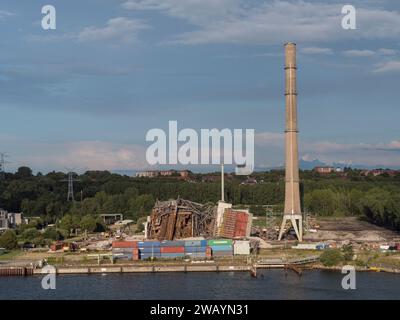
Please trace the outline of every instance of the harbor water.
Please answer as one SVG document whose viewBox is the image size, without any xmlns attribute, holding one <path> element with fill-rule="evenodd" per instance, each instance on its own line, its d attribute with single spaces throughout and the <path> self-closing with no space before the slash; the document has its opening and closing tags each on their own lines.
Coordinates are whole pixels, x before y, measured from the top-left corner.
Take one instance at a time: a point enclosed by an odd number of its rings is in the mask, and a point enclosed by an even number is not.
<svg viewBox="0 0 400 320">
<path fill-rule="evenodd" d="M 192 299 L 196 300 L 207 299 L 246 299 L 250 300 L 267 299 L 400 299 L 400 275 L 396 274 L 383 273 L 359 272 L 356 276 L 356 290 L 344 290 L 341 285 L 343 276 L 340 272 L 311 270 L 303 272 L 302 277 L 294 273 L 277 270 L 259 270 L 257 278 L 252 278 L 248 272 L 216 272 L 166 273 L 116 274 L 64 275 L 56 276 L 56 290 L 43 290 L 41 284 L 42 276 L 14 277 L 0 277 L 0 300 L 17 299 L 64 299 L 73 300 L 96 299 L 149 299 L 153 300 L 174 299 L 179 300 Z"/>
</svg>

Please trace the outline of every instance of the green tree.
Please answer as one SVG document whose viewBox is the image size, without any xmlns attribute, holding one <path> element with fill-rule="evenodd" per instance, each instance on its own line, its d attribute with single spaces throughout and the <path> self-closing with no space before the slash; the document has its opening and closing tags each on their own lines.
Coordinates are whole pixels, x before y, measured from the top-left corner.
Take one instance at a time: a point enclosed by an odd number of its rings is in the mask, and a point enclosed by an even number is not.
<svg viewBox="0 0 400 320">
<path fill-rule="evenodd" d="M 63 240 L 64 238 L 62 234 L 58 231 L 56 227 L 48 227 L 47 229 L 46 227 L 44 234 L 43 232 L 43 236 L 44 238 L 58 241 L 59 240 Z"/>
<path fill-rule="evenodd" d="M 32 170 L 28 167 L 24 166 L 20 167 L 19 167 L 15 175 L 16 177 L 20 179 L 29 178 L 33 176 L 32 174 Z"/>
<path fill-rule="evenodd" d="M 353 247 L 350 245 L 344 245 L 342 249 L 343 255 L 343 257 L 345 261 L 351 261 L 353 258 L 354 254 Z"/>
<path fill-rule="evenodd" d="M 8 250 L 10 250 L 15 249 L 18 245 L 17 241 L 17 237 L 14 231 L 12 230 L 6 230 L 0 237 L 0 247 L 2 247 Z"/>
<path fill-rule="evenodd" d="M 82 219 L 80 223 L 81 228 L 86 231 L 91 232 L 95 231 L 97 226 L 96 219 L 91 215 L 85 215 Z"/>
<path fill-rule="evenodd" d="M 31 228 L 24 230 L 22 233 L 21 238 L 26 241 L 31 241 L 36 238 L 40 236 L 40 232 L 35 228 Z"/>
<path fill-rule="evenodd" d="M 333 266 L 337 265 L 343 261 L 343 257 L 340 251 L 341 250 L 335 249 L 327 249 L 329 250 L 325 250 L 320 257 L 320 261 L 326 266 Z"/>
</svg>

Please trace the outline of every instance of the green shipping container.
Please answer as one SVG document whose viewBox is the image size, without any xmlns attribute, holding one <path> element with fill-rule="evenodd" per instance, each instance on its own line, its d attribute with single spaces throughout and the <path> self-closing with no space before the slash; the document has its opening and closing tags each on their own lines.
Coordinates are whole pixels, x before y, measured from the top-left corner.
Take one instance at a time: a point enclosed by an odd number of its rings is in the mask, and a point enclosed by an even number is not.
<svg viewBox="0 0 400 320">
<path fill-rule="evenodd" d="M 234 242 L 230 239 L 218 239 L 214 240 L 208 240 L 207 245 L 210 246 L 216 246 L 221 245 L 225 246 L 228 245 L 232 245 L 233 243 Z"/>
</svg>

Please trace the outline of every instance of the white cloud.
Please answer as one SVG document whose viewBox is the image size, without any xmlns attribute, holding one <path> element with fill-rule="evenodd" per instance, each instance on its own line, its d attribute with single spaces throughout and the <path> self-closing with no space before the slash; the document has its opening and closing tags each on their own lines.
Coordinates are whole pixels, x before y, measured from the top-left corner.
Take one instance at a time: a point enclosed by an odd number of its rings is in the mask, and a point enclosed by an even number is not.
<svg viewBox="0 0 400 320">
<path fill-rule="evenodd" d="M 336 163 L 359 164 L 374 166 L 400 167 L 400 140 L 395 140 L 388 143 L 341 143 L 329 141 L 312 141 L 302 140 L 301 135 L 299 138 L 299 154 L 301 159 L 309 161 L 317 159 L 328 164 Z M 264 132 L 255 135 L 255 145 L 256 165 L 258 165 L 272 159 L 273 155 L 280 155 L 279 159 L 275 159 L 273 165 L 279 165 L 283 163 L 283 159 L 285 143 L 283 133 L 278 133 Z"/>
<path fill-rule="evenodd" d="M 2 20 L 8 17 L 13 16 L 14 16 L 14 13 L 8 12 L 9 11 L 0 10 L 0 20 Z"/>
<path fill-rule="evenodd" d="M 171 17 L 184 20 L 198 28 L 192 31 L 175 36 L 170 42 L 189 44 L 216 43 L 243 43 L 258 44 L 281 43 L 285 41 L 310 42 L 350 39 L 398 39 L 400 35 L 400 12 L 371 7 L 370 3 L 360 2 L 357 6 L 357 30 L 348 31 L 341 28 L 341 20 L 343 16 L 341 13 L 342 3 L 329 3 L 297 0 L 289 1 L 264 1 L 260 3 L 244 0 L 128 0 L 123 5 L 126 9 L 137 10 L 158 10 Z"/>
<path fill-rule="evenodd" d="M 302 52 L 300 53 L 313 55 L 318 54 L 326 54 L 330 55 L 333 54 L 333 50 L 329 48 L 310 47 L 309 47 L 305 47 L 307 48 L 302 48 L 300 51 Z"/>
<path fill-rule="evenodd" d="M 393 49 L 382 48 L 378 50 L 377 53 L 382 55 L 389 56 L 396 55 L 398 52 L 397 51 Z"/>
<path fill-rule="evenodd" d="M 149 28 L 143 21 L 135 19 L 130 19 L 123 17 L 119 17 L 110 19 L 105 27 L 96 27 L 92 26 L 84 28 L 78 35 L 78 40 L 83 42 L 90 41 L 101 41 L 124 42 L 132 42 L 136 40 L 137 35 L 138 31 Z"/>
<path fill-rule="evenodd" d="M 62 170 L 66 167 L 86 168 L 90 170 L 132 169 L 143 168 L 147 166 L 145 159 L 145 148 L 139 145 L 121 144 L 102 141 L 80 141 L 61 144 L 55 144 L 49 143 L 45 144 L 39 143 L 34 143 L 27 148 L 34 147 L 34 149 L 30 151 L 28 156 L 13 157 L 13 162 L 19 165 L 30 165 L 34 170 L 38 169 L 51 170 L 49 169 Z"/>
<path fill-rule="evenodd" d="M 375 55 L 375 52 L 371 50 L 345 50 L 347 51 L 343 51 L 343 54 L 348 57 L 369 57 Z"/>
<path fill-rule="evenodd" d="M 373 72 L 378 73 L 383 73 L 400 72 L 400 60 L 391 60 L 393 61 L 388 61 L 377 64 Z"/>
</svg>

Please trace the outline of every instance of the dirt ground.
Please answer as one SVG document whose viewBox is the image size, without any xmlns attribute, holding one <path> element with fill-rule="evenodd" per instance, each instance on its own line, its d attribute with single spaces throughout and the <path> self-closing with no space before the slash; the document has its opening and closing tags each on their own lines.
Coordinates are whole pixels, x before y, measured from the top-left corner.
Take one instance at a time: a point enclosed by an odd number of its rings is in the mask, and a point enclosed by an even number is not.
<svg viewBox="0 0 400 320">
<path fill-rule="evenodd" d="M 386 229 L 358 219 L 354 217 L 323 218 L 322 218 L 316 218 L 315 224 L 319 226 L 316 233 L 307 232 L 303 238 L 306 241 L 315 241 L 334 240 L 336 241 L 351 240 L 359 242 L 393 242 L 400 239 L 400 233 Z M 312 225 L 311 228 L 315 228 Z"/>
</svg>

